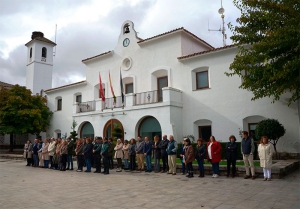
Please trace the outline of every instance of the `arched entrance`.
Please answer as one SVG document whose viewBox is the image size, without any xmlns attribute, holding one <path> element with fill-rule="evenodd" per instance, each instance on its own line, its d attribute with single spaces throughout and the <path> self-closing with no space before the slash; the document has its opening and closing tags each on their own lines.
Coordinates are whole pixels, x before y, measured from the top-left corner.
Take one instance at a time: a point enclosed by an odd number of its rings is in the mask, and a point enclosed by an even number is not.
<svg viewBox="0 0 300 209">
<path fill-rule="evenodd" d="M 160 139 L 162 138 L 162 134 L 161 127 L 159 121 L 155 118 L 151 116 L 148 116 L 141 120 L 138 130 L 138 135 L 142 137 L 142 138 L 147 137 L 151 141 L 153 141 L 154 136 L 157 135 L 161 138 Z"/>
<path fill-rule="evenodd" d="M 80 133 L 80 138 L 88 137 L 89 138 L 94 138 L 94 129 L 91 123 L 90 122 L 86 122 L 82 125 Z"/>
<path fill-rule="evenodd" d="M 124 136 L 124 131 L 122 123 L 119 120 L 115 119 L 110 119 L 105 125 L 103 131 L 103 137 L 113 137 L 112 135 L 114 131 L 115 127 L 119 126 L 118 127 L 122 130 L 122 135 L 121 139 L 123 142 Z"/>
</svg>

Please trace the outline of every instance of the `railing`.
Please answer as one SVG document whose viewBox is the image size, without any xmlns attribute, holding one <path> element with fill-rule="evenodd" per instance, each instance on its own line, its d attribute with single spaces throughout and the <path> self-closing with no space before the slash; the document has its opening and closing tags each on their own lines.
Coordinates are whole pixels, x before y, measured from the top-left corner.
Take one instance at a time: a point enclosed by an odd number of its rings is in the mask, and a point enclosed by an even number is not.
<svg viewBox="0 0 300 209">
<path fill-rule="evenodd" d="M 88 102 L 82 102 L 77 104 L 76 113 L 85 112 L 95 111 L 95 101 L 90 101 Z"/>
<path fill-rule="evenodd" d="M 138 105 L 145 104 L 155 103 L 159 102 L 158 95 L 158 91 L 156 90 L 152 91 L 151 91 L 139 93 L 135 94 L 134 105 Z"/>
<path fill-rule="evenodd" d="M 110 109 L 124 107 L 125 105 L 125 95 L 124 98 L 124 105 L 122 102 L 122 98 L 123 97 L 120 96 L 116 97 L 116 103 L 114 103 L 114 98 L 106 98 L 105 100 L 105 104 L 104 109 Z"/>
</svg>

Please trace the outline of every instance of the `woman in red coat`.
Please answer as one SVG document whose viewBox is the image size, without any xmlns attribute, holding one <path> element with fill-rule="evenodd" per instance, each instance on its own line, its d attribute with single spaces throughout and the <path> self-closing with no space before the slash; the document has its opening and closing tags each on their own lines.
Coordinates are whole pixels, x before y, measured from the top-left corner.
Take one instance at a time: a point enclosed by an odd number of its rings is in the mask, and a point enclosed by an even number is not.
<svg viewBox="0 0 300 209">
<path fill-rule="evenodd" d="M 221 160 L 221 152 L 222 148 L 219 142 L 215 140 L 215 137 L 211 135 L 210 140 L 207 144 L 207 161 L 211 162 L 213 170 L 213 174 L 212 176 L 213 178 L 217 178 L 218 177 L 219 169 L 219 163 Z"/>
</svg>

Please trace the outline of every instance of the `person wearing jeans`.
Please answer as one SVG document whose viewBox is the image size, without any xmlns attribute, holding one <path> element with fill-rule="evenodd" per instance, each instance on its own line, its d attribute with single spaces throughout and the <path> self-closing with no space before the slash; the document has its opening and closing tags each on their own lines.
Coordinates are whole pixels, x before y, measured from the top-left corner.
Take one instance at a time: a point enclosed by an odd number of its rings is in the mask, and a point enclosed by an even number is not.
<svg viewBox="0 0 300 209">
<path fill-rule="evenodd" d="M 117 170 L 115 171 L 120 172 L 122 171 L 122 164 L 123 154 L 122 147 L 123 149 L 123 144 L 121 140 L 122 139 L 117 139 L 117 143 L 114 149 L 115 151 L 115 157 L 117 160 Z"/>
<path fill-rule="evenodd" d="M 91 162 L 92 154 L 93 146 L 89 138 L 86 138 L 86 142 L 83 148 L 83 153 L 87 169 L 85 172 L 91 172 Z"/>
<path fill-rule="evenodd" d="M 176 141 L 175 141 L 173 136 L 171 134 L 170 137 L 170 142 L 168 144 L 167 151 L 166 149 L 168 156 L 168 160 L 169 170 L 167 174 L 177 175 L 176 174 L 176 157 L 178 146 Z"/>
<path fill-rule="evenodd" d="M 250 177 L 249 164 L 250 164 L 252 179 L 253 181 L 255 178 L 255 169 L 253 161 L 253 154 L 255 150 L 255 147 L 253 139 L 248 136 L 248 132 L 246 131 L 242 131 L 242 136 L 243 138 L 241 142 L 241 149 L 243 157 L 243 160 L 245 165 L 246 175 L 244 178 L 244 179 L 248 179 Z"/>
<path fill-rule="evenodd" d="M 149 141 L 148 137 L 145 137 L 145 144 L 144 142 L 143 152 L 146 159 L 146 165 L 147 167 L 146 172 L 152 172 L 151 153 L 152 155 L 152 143 L 150 142 Z"/>
<path fill-rule="evenodd" d="M 219 142 L 217 141 L 216 140 L 214 136 L 212 136 L 211 135 L 210 140 L 207 144 L 207 160 L 212 163 L 213 173 L 212 178 L 217 178 L 219 173 L 219 163 L 221 160 L 221 154 L 222 148 Z"/>
</svg>

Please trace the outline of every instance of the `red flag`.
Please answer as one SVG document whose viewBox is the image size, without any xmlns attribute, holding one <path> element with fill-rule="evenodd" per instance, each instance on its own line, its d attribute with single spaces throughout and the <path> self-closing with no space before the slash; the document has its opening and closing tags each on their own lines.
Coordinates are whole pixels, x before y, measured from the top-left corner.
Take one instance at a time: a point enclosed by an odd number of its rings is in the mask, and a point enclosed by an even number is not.
<svg viewBox="0 0 300 209">
<path fill-rule="evenodd" d="M 104 91 L 103 88 L 101 76 L 99 71 L 99 94 L 102 99 L 102 101 L 105 101 Z"/>
</svg>

